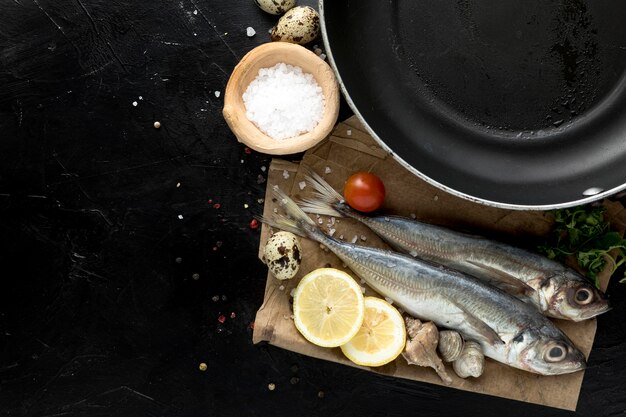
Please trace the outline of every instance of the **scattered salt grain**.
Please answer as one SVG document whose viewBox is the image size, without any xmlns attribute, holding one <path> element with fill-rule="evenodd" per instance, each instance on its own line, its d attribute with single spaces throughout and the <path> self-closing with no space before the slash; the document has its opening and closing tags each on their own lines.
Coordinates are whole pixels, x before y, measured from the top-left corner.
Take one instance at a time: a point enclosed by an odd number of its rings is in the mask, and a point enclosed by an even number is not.
<svg viewBox="0 0 626 417">
<path fill-rule="evenodd" d="M 290 297 L 293 297 L 295 293 L 295 290 L 297 289 L 293 288 L 290 292 Z"/>
<path fill-rule="evenodd" d="M 197 15 L 198 13 L 197 9 L 196 11 L 195 9 L 193 12 L 194 15 Z"/>
<path fill-rule="evenodd" d="M 274 383 L 269 383 L 268 386 L 268 390 L 272 391 L 275 390 L 276 387 Z"/>
<path fill-rule="evenodd" d="M 323 224 L 323 219 L 321 218 L 318 219 L 318 224 Z"/>
<path fill-rule="evenodd" d="M 139 104 L 138 103 L 137 101 L 133 101 L 132 105 L 135 107 Z"/>
<path fill-rule="evenodd" d="M 413 219 L 417 219 L 415 218 L 417 217 L 415 213 L 410 213 L 410 217 Z"/>
<path fill-rule="evenodd" d="M 352 135 L 352 130 L 348 129 L 346 132 L 347 135 L 350 136 Z"/>
<path fill-rule="evenodd" d="M 262 172 L 265 172 L 267 168 L 265 166 L 261 166 L 260 168 Z"/>
<path fill-rule="evenodd" d="M 284 170 L 283 173 L 283 177 L 284 179 L 288 179 L 290 176 L 288 171 L 286 170 Z"/>
<path fill-rule="evenodd" d="M 178 219 L 182 220 L 183 219 L 183 215 L 179 214 L 178 217 Z"/>
<path fill-rule="evenodd" d="M 327 166 L 325 168 L 325 174 L 328 174 L 332 172 L 331 168 Z"/>
<path fill-rule="evenodd" d="M 362 286 L 360 287 L 363 294 L 365 294 L 366 290 L 366 288 Z"/>
<path fill-rule="evenodd" d="M 326 54 L 322 53 L 318 56 L 323 60 L 327 59 L 326 58 Z"/>
<path fill-rule="evenodd" d="M 141 96 L 137 97 L 140 99 L 138 100 L 143 100 L 143 97 Z"/>
<path fill-rule="evenodd" d="M 216 98 L 219 98 L 221 94 L 221 92 L 219 91 L 215 91 L 214 94 Z"/>
<path fill-rule="evenodd" d="M 336 230 L 337 229 L 331 228 L 328 233 L 328 235 L 332 237 L 335 234 Z"/>
<path fill-rule="evenodd" d="M 302 190 L 306 187 L 306 183 L 305 181 L 301 181 L 300 183 L 299 181 L 299 186 L 300 190 Z"/>
<path fill-rule="evenodd" d="M 410 250 L 410 255 L 413 257 L 417 257 L 418 254 L 417 251 L 413 250 L 411 252 Z"/>
<path fill-rule="evenodd" d="M 365 235 L 361 235 L 360 238 L 362 241 L 366 241 L 367 237 Z"/>
<path fill-rule="evenodd" d="M 248 37 L 253 37 L 256 33 L 256 31 L 251 27 L 247 27 L 246 29 L 246 33 Z"/>
<path fill-rule="evenodd" d="M 357 239 L 358 241 L 358 236 L 356 235 L 355 234 L 351 241 L 351 243 L 356 243 Z"/>
<path fill-rule="evenodd" d="M 325 99 L 321 88 L 311 74 L 302 72 L 302 68 L 283 63 L 279 63 L 270 68 L 261 68 L 257 76 L 250 84 L 242 96 L 246 109 L 246 116 L 251 121 L 262 131 L 271 137 L 280 140 L 291 138 L 310 131 L 316 127 L 322 117 L 325 105 Z"/>
<path fill-rule="evenodd" d="M 343 240 L 344 239 L 344 235 L 342 233 L 339 237 L 339 239 Z"/>
<path fill-rule="evenodd" d="M 434 201 L 437 201 L 439 198 L 436 194 L 433 198 Z"/>
<path fill-rule="evenodd" d="M 279 288 L 280 291 L 284 291 L 285 288 L 284 285 L 280 285 Z"/>
<path fill-rule="evenodd" d="M 385 302 L 386 300 L 389 304 L 393 304 L 393 300 L 387 297 L 385 297 Z"/>
<path fill-rule="evenodd" d="M 155 121 L 153 125 L 155 129 L 159 129 L 161 127 L 161 123 L 159 121 Z"/>
</svg>

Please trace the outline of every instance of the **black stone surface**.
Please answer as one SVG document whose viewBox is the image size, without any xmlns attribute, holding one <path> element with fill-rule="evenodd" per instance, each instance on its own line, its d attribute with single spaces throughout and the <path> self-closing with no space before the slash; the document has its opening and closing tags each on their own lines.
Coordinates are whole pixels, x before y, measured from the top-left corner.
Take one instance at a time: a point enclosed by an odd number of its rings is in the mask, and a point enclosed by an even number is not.
<svg viewBox="0 0 626 417">
<path fill-rule="evenodd" d="M 232 68 L 249 49 L 268 40 L 267 31 L 278 19 L 259 10 L 253 1 L 178 0 L 161 2 L 138 0 L 3 0 L 0 4 L 0 416 L 404 416 L 621 416 L 626 408 L 626 330 L 624 325 L 626 286 L 613 282 L 609 290 L 615 309 L 600 318 L 599 329 L 576 414 L 378 375 L 309 358 L 266 345 L 252 346 L 250 326 L 263 297 L 266 269 L 256 257 L 259 233 L 248 226 L 254 214 L 260 214 L 269 156 L 247 151 L 235 139 L 221 117 L 222 99 L 213 92 L 223 91 Z M 255 27 L 257 36 L 246 37 L 246 26 Z"/>
</svg>

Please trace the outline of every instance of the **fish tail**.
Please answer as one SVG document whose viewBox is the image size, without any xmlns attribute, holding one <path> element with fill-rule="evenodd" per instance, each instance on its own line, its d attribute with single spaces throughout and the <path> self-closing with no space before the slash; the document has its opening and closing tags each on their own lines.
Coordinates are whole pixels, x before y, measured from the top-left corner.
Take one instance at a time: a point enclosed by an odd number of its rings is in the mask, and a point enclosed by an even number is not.
<svg viewBox="0 0 626 417">
<path fill-rule="evenodd" d="M 288 196 L 277 186 L 274 186 L 272 190 L 273 195 L 277 198 L 278 203 L 284 210 L 287 216 L 277 213 L 270 218 L 257 215 L 257 219 L 273 227 L 299 235 L 320 242 L 326 237 L 312 219 Z"/>
<path fill-rule="evenodd" d="M 343 196 L 339 193 L 319 175 L 310 168 L 303 167 L 305 174 L 305 179 L 313 188 L 315 192 L 311 198 L 303 198 L 299 200 L 299 204 L 304 212 L 339 217 L 345 217 L 347 214 L 341 211 L 345 208 Z"/>
</svg>

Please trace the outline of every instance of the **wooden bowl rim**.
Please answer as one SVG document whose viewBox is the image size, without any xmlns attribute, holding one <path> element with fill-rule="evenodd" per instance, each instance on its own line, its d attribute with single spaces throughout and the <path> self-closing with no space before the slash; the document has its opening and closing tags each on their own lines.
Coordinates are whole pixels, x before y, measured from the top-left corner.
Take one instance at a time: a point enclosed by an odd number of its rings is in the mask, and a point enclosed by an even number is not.
<svg viewBox="0 0 626 417">
<path fill-rule="evenodd" d="M 331 67 L 323 60 L 313 52 L 300 45 L 284 42 L 268 42 L 254 48 L 245 55 L 235 67 L 225 89 L 223 115 L 231 130 L 235 135 L 238 141 L 259 152 L 279 155 L 296 153 L 304 151 L 314 146 L 327 137 L 332 130 L 337 120 L 339 108 L 339 89 L 336 77 Z M 325 103 L 324 115 L 316 127 L 312 130 L 299 136 L 283 140 L 274 139 L 260 131 L 245 115 L 245 109 L 241 96 L 247 85 L 241 86 L 242 79 L 252 70 L 256 74 L 261 67 L 258 61 L 270 54 L 281 54 L 283 59 L 278 60 L 274 63 L 282 62 L 303 68 L 303 72 L 310 72 L 324 91 Z M 315 71 L 309 71 L 302 67 L 312 67 Z"/>
</svg>

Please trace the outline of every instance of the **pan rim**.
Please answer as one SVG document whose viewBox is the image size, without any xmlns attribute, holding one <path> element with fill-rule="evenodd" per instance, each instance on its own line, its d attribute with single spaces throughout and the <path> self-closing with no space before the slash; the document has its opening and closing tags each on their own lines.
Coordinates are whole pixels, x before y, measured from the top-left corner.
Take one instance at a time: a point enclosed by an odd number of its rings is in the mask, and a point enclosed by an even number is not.
<svg viewBox="0 0 626 417">
<path fill-rule="evenodd" d="M 334 72 L 345 100 L 365 129 L 379 145 L 395 159 L 399 164 L 422 180 L 433 186 L 457 197 L 476 203 L 492 207 L 514 210 L 523 210 L 544 211 L 572 207 L 586 204 L 596 202 L 626 189 L 626 183 L 620 185 L 607 190 L 603 190 L 592 195 L 569 201 L 559 203 L 539 204 L 521 204 L 501 202 L 474 196 L 446 185 L 430 177 L 408 163 L 403 158 L 390 148 L 367 122 L 352 99 L 343 80 L 335 61 L 327 31 L 324 4 L 324 0 L 318 0 L 318 8 L 320 16 L 320 28 L 325 51 L 329 63 Z"/>
</svg>

